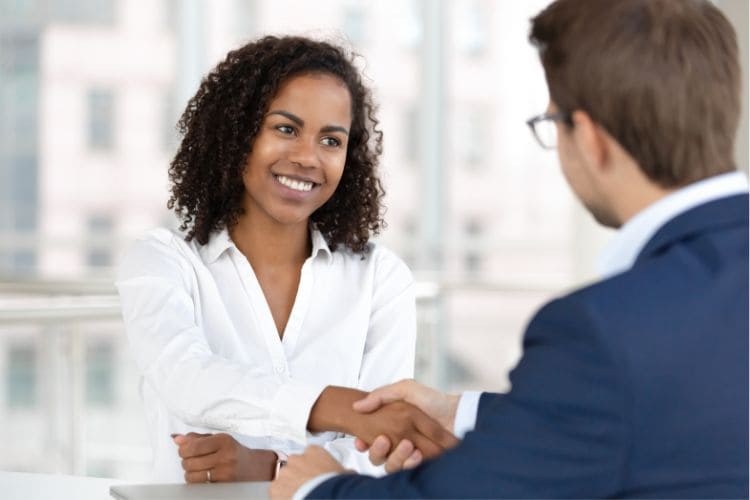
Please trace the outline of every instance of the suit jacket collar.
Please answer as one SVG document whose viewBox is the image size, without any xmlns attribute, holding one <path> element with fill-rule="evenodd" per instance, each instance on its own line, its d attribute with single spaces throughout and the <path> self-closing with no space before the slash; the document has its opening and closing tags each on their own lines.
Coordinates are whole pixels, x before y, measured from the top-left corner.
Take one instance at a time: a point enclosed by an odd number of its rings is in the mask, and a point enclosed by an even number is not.
<svg viewBox="0 0 750 500">
<path fill-rule="evenodd" d="M 647 243 L 637 257 L 636 264 L 647 257 L 661 252 L 675 242 L 700 233 L 713 231 L 727 227 L 739 225 L 748 225 L 748 205 L 749 201 L 748 194 L 739 194 L 711 201 L 693 208 L 675 217 L 661 227 Z"/>
</svg>

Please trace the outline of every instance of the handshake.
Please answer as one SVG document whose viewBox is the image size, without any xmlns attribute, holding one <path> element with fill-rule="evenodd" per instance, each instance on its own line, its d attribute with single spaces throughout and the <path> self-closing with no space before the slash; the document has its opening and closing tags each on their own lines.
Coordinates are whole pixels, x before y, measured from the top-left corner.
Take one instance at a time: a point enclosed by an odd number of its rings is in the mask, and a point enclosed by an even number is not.
<svg viewBox="0 0 750 500">
<path fill-rule="evenodd" d="M 385 464 L 386 472 L 394 472 L 403 468 L 410 468 L 416 466 L 425 458 L 432 458 L 440 454 L 445 449 L 455 446 L 459 442 L 453 434 L 453 430 L 458 397 L 445 394 L 410 380 L 403 381 L 380 388 L 353 402 L 351 408 L 361 416 L 353 420 L 361 423 L 355 428 L 349 429 L 347 433 L 357 437 L 355 444 L 359 451 L 369 451 L 370 461 L 376 465 Z"/>
<path fill-rule="evenodd" d="M 458 440 L 452 433 L 459 396 L 448 395 L 409 380 L 404 380 L 367 393 L 353 389 L 330 386 L 323 391 L 311 410 L 307 428 L 312 432 L 333 431 L 356 436 L 355 446 L 360 452 L 368 451 L 371 462 L 376 465 L 384 465 L 387 473 L 414 467 L 426 459 L 432 458 L 457 444 Z M 206 470 L 211 470 L 211 481 L 269 480 L 275 471 L 276 454 L 269 450 L 245 448 L 228 434 L 190 434 L 172 436 L 178 448 L 187 482 L 206 482 Z M 307 479 L 327 472 L 344 472 L 343 467 L 321 447 L 309 446 L 304 454 L 290 457 L 274 485 L 290 478 L 296 486 L 291 494 Z"/>
<path fill-rule="evenodd" d="M 352 410 L 364 417 L 365 427 L 350 433 L 356 436 L 356 447 L 361 451 L 369 450 L 370 460 L 376 465 L 384 464 L 387 473 L 417 466 L 424 459 L 433 458 L 459 442 L 452 433 L 459 397 L 445 394 L 410 380 L 403 381 L 377 389 L 351 403 Z M 273 499 L 292 498 L 305 483 L 325 474 L 346 472 L 340 464 L 322 448 L 309 445 L 303 454 L 290 457 L 287 466 L 283 468 L 271 485 L 269 492 Z M 325 390 L 316 404 L 326 400 Z M 312 415 L 309 424 L 312 430 L 314 424 Z"/>
</svg>

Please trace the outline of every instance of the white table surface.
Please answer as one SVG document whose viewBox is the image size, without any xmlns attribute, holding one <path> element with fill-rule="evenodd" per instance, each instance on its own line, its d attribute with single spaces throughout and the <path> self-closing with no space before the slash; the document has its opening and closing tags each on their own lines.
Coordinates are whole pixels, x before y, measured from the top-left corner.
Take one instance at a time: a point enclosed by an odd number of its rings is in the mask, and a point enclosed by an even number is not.
<svg viewBox="0 0 750 500">
<path fill-rule="evenodd" d="M 164 485 L 160 484 L 143 484 L 134 489 L 133 481 L 52 474 L 10 472 L 0 471 L 0 499 L 5 500 L 113 500 L 110 494 L 110 486 L 115 485 L 123 485 L 125 490 L 139 492 L 131 498 L 135 500 L 173 499 L 232 500 L 267 499 L 268 483 L 222 483 L 187 485 L 183 484 Z"/>
<path fill-rule="evenodd" d="M 9 500 L 111 500 L 109 489 L 111 485 L 125 483 L 120 480 L 65 475 L 10 472 L 0 471 L 0 499 Z"/>
</svg>

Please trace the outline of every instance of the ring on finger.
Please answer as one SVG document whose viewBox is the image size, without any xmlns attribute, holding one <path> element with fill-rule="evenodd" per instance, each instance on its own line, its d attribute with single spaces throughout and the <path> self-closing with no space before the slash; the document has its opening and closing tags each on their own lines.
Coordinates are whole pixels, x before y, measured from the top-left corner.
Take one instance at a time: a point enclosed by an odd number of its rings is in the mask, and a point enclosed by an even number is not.
<svg viewBox="0 0 750 500">
<path fill-rule="evenodd" d="M 206 483 L 211 483 L 212 481 L 211 471 L 210 469 L 206 471 L 207 475 Z"/>
</svg>

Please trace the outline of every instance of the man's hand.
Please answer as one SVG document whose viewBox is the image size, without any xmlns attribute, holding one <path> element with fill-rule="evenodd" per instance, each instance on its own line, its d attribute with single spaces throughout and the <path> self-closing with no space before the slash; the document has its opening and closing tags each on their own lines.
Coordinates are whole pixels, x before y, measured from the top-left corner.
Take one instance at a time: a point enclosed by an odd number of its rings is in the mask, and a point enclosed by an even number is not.
<svg viewBox="0 0 750 500">
<path fill-rule="evenodd" d="M 327 451 L 320 447 L 312 445 L 307 447 L 302 455 L 290 455 L 286 466 L 281 469 L 277 478 L 272 482 L 269 490 L 270 496 L 273 500 L 281 499 L 286 500 L 291 498 L 304 483 L 322 474 L 331 473 L 341 473 L 346 471 Z"/>
<path fill-rule="evenodd" d="M 391 450 L 391 442 L 386 436 L 382 435 L 377 437 L 369 447 L 369 459 L 375 465 L 384 465 L 386 472 L 391 473 L 404 469 L 410 469 L 419 465 L 423 461 L 423 456 L 420 450 L 414 447 L 413 443 L 407 439 L 403 439 L 395 449 Z M 355 446 L 360 452 L 368 451 L 368 445 L 358 437 L 355 441 Z"/>
<path fill-rule="evenodd" d="M 406 401 L 416 406 L 439 422 L 448 432 L 452 432 L 459 397 L 442 393 L 417 383 L 412 380 L 403 381 L 383 387 L 372 392 L 364 398 L 354 403 L 353 408 L 360 412 L 371 412 L 385 404 L 401 400 Z M 365 451 L 369 449 L 369 458 L 374 465 L 385 464 L 385 470 L 390 473 L 406 468 L 413 468 L 420 464 L 424 457 L 419 448 L 415 448 L 414 443 L 407 439 L 402 439 L 394 449 L 390 438 L 385 435 L 380 435 L 368 445 L 363 439 L 357 438 L 355 445 L 359 451 Z"/>
<path fill-rule="evenodd" d="M 277 457 L 273 451 L 260 449 L 249 449 L 240 444 L 231 436 L 227 434 L 204 434 L 190 433 L 186 435 L 177 435 L 173 437 L 174 441 L 178 446 L 178 453 L 182 460 L 182 466 L 185 472 L 184 476 L 187 483 L 199 483 L 209 481 L 210 470 L 210 482 L 250 481 L 267 481 L 273 478 Z"/>
<path fill-rule="evenodd" d="M 363 398 L 353 404 L 354 410 L 363 413 L 373 412 L 385 404 L 397 401 L 405 401 L 415 406 L 437 421 L 449 432 L 453 432 L 455 417 L 458 404 L 459 396 L 446 394 L 418 383 L 411 379 L 407 379 L 380 388 L 373 391 Z"/>
<path fill-rule="evenodd" d="M 424 458 L 432 458 L 442 453 L 444 449 L 451 448 L 459 442 L 452 433 L 442 427 L 439 423 L 415 406 L 404 401 L 394 401 L 362 414 L 362 418 L 352 423 L 353 428 L 351 434 L 355 435 L 361 442 L 371 444 L 380 436 L 384 436 L 392 443 L 399 443 L 403 440 L 409 441 L 412 447 L 418 449 Z"/>
</svg>

